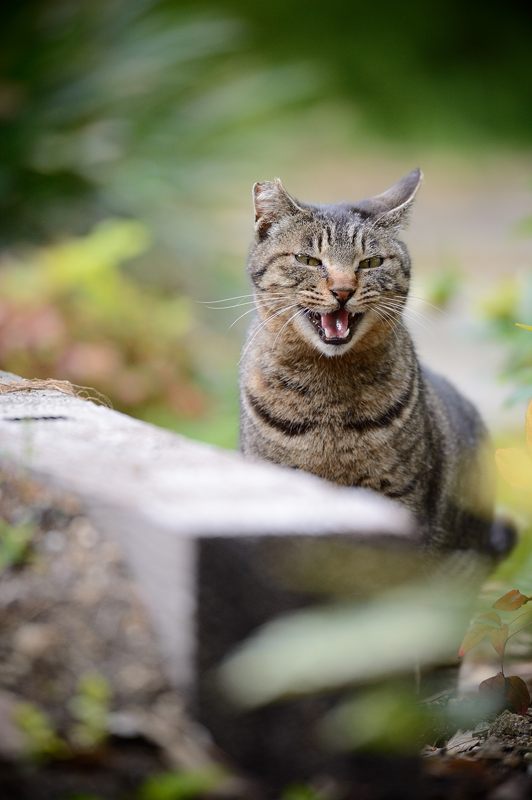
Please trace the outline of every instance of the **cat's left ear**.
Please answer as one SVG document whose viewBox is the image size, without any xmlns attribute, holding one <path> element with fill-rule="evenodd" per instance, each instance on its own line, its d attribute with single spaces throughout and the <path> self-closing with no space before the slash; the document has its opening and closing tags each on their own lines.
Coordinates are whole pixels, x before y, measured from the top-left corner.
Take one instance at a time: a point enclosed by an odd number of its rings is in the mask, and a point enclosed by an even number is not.
<svg viewBox="0 0 532 800">
<path fill-rule="evenodd" d="M 356 210 L 372 220 L 373 225 L 385 227 L 402 227 L 407 224 L 410 210 L 423 178 L 423 174 L 420 169 L 416 168 L 383 193 L 356 204 Z"/>
</svg>

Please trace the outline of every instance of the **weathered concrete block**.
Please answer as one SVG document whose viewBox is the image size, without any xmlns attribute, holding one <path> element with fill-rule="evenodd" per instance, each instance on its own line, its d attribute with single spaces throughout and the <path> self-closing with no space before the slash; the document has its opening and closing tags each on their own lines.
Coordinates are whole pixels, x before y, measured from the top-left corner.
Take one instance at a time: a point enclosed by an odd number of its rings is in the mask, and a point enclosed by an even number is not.
<svg viewBox="0 0 532 800">
<path fill-rule="evenodd" d="M 334 594 L 338 576 L 325 565 L 325 555 L 336 548 L 336 565 L 342 562 L 341 548 L 378 544 L 417 545 L 412 523 L 404 508 L 364 490 L 339 488 L 306 474 L 268 464 L 247 462 L 241 455 L 191 441 L 97 405 L 53 390 L 21 391 L 0 395 L 0 464 L 5 468 L 13 463 L 40 480 L 75 494 L 100 528 L 119 539 L 152 618 L 173 684 L 179 689 L 196 692 L 202 718 L 225 747 L 252 767 L 259 741 L 248 745 L 258 730 L 256 720 L 230 725 L 231 716 L 210 681 L 214 670 L 230 649 L 264 622 L 282 612 Z M 285 712 L 280 720 L 273 715 L 260 738 L 275 736 L 270 726 L 288 725 Z M 305 711 L 302 718 L 288 714 L 297 728 L 312 711 Z M 320 571 L 325 585 L 315 585 Z"/>
</svg>

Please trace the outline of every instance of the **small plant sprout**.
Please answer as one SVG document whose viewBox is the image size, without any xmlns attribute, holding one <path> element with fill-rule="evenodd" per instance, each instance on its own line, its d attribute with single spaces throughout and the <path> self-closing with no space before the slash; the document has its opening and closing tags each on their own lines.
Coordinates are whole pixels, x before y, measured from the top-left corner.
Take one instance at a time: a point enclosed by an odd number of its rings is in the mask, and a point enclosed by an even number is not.
<svg viewBox="0 0 532 800">
<path fill-rule="evenodd" d="M 505 676 L 504 663 L 506 647 L 508 640 L 532 624 L 532 615 L 526 612 L 508 622 L 503 621 L 498 611 L 507 612 L 514 612 L 530 602 L 532 598 L 513 588 L 498 599 L 492 606 L 495 610 L 482 613 L 475 618 L 464 638 L 459 651 L 459 657 L 463 656 L 483 641 L 488 640 L 500 657 L 500 670 L 496 675 L 481 682 L 478 688 L 481 694 L 490 696 L 501 710 L 505 708 L 522 715 L 526 714 L 531 702 L 529 691 L 524 681 L 518 676 Z"/>
<path fill-rule="evenodd" d="M 99 673 L 89 673 L 82 676 L 79 682 L 75 696 L 69 701 L 69 708 L 77 723 L 72 727 L 71 734 L 72 740 L 77 747 L 90 750 L 96 748 L 104 742 L 107 736 L 107 725 L 111 692 L 108 682 Z"/>
<path fill-rule="evenodd" d="M 0 520 L 0 573 L 7 569 L 20 567 L 24 565 L 30 556 L 32 540 L 35 532 L 33 526 L 27 524 L 14 526 Z"/>
<path fill-rule="evenodd" d="M 14 721 L 18 728 L 25 735 L 27 752 L 30 757 L 36 761 L 43 761 L 66 757 L 71 753 L 68 744 L 56 733 L 53 723 L 44 710 L 29 702 L 20 702 L 14 712 Z"/>
</svg>

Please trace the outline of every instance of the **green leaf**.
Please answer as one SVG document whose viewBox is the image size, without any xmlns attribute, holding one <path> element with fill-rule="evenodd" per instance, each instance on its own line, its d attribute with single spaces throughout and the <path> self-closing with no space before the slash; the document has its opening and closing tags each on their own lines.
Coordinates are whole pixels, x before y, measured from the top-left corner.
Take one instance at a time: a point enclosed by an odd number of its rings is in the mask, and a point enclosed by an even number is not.
<svg viewBox="0 0 532 800">
<path fill-rule="evenodd" d="M 164 773 L 151 777 L 144 783 L 139 792 L 138 800 L 194 800 L 219 785 L 225 774 L 222 770 L 210 768 L 203 771 L 193 772 L 174 772 Z"/>
</svg>

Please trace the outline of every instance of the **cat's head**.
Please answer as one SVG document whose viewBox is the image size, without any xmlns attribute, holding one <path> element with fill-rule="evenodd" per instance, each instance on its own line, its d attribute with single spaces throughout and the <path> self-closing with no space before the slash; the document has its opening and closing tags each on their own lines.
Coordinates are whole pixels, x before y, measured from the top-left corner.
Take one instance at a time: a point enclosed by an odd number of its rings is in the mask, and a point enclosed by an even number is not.
<svg viewBox="0 0 532 800">
<path fill-rule="evenodd" d="M 256 183 L 253 188 L 256 236 L 250 252 L 249 270 L 256 292 L 258 313 L 267 327 L 280 336 L 300 337 L 327 356 L 343 355 L 376 326 L 392 330 L 406 300 L 410 277 L 410 260 L 405 245 L 398 239 L 422 179 L 421 170 L 415 169 L 382 194 L 359 202 L 320 206 L 300 202 L 287 193 L 280 180 Z"/>
</svg>

